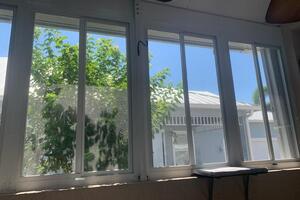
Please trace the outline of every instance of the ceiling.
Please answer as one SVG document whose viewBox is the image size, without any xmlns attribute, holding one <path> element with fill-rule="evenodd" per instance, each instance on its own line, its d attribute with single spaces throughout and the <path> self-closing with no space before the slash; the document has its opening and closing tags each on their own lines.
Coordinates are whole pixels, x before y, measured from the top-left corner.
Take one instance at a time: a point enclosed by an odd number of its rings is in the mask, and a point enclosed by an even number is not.
<svg viewBox="0 0 300 200">
<path fill-rule="evenodd" d="M 265 23 L 265 17 L 269 4 L 271 0 L 174 0 L 169 3 L 162 3 L 165 4 L 169 4 L 173 6 L 199 11 L 212 14 L 230 17 Z M 156 0 L 144 0 L 146 1 L 157 2 Z"/>
</svg>

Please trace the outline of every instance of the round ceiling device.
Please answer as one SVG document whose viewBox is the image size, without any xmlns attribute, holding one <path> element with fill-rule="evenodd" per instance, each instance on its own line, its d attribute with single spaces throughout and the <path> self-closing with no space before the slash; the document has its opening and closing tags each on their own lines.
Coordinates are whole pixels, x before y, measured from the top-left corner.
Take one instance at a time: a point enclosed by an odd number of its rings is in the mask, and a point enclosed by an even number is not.
<svg viewBox="0 0 300 200">
<path fill-rule="evenodd" d="M 267 13 L 266 17 L 266 21 L 269 23 L 280 24 L 287 23 L 296 22 L 300 21 L 300 1 L 298 0 L 271 0 Z"/>
</svg>

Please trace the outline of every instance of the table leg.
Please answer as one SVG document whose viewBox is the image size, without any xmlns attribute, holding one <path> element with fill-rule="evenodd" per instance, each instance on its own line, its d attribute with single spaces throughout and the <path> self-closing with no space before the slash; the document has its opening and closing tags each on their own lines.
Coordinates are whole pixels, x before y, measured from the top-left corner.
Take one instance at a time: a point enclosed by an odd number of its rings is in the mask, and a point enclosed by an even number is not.
<svg viewBox="0 0 300 200">
<path fill-rule="evenodd" d="M 249 186 L 250 176 L 249 175 L 245 175 L 243 176 L 244 186 L 245 196 L 245 200 L 249 200 Z"/>
<path fill-rule="evenodd" d="M 213 200 L 214 186 L 214 178 L 208 178 L 209 186 L 209 195 L 208 193 L 209 197 L 209 200 Z"/>
</svg>

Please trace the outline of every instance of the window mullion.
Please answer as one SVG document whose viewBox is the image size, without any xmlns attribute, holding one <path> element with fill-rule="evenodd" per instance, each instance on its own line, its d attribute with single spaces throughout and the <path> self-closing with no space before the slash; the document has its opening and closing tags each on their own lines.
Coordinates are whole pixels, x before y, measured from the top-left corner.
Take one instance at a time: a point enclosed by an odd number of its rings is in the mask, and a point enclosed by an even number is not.
<svg viewBox="0 0 300 200">
<path fill-rule="evenodd" d="M 238 119 L 238 114 L 236 104 L 234 89 L 232 71 L 230 62 L 230 58 L 228 44 L 228 40 L 220 36 L 216 40 L 215 46 L 215 50 L 217 71 L 217 76 L 219 81 L 220 95 L 223 123 L 225 127 L 224 132 L 225 130 L 225 136 L 227 151 L 228 164 L 231 166 L 240 166 L 243 158 L 243 150 L 241 140 L 240 129 Z"/>
<path fill-rule="evenodd" d="M 265 100 L 265 96 L 263 88 L 263 84 L 260 70 L 259 65 L 258 57 L 255 45 L 252 45 L 252 51 L 254 58 L 255 68 L 257 79 L 260 97 L 260 101 L 261 103 L 263 116 L 265 123 L 265 128 L 267 136 L 267 140 L 270 158 L 273 162 L 275 159 L 274 149 L 273 147 L 272 138 L 269 121 L 267 112 L 267 108 Z"/>
<path fill-rule="evenodd" d="M 181 54 L 182 74 L 183 85 L 184 97 L 185 108 L 186 122 L 187 132 L 188 148 L 189 152 L 190 162 L 191 165 L 195 165 L 194 145 L 193 140 L 193 135 L 191 121 L 191 116 L 189 100 L 188 85 L 187 77 L 186 60 L 185 48 L 184 41 L 184 35 L 182 34 L 180 34 L 180 48 Z"/>
<path fill-rule="evenodd" d="M 82 173 L 84 170 L 84 136 L 85 130 L 84 132 L 85 122 L 85 76 L 86 54 L 86 20 L 84 19 L 80 19 L 80 26 L 79 47 L 79 75 L 78 88 L 78 92 L 77 97 L 78 95 L 77 106 L 78 104 L 77 113 L 77 118 L 76 139 L 76 147 L 75 168 L 75 172 L 78 173 Z"/>
<path fill-rule="evenodd" d="M 34 27 L 34 14 L 31 9 L 25 6 L 19 6 L 17 15 L 14 8 L 11 36 L 12 40 L 10 44 L 10 49 L 7 68 L 5 97 L 8 101 L 5 102 L 5 107 L 3 111 L 6 118 L 2 122 L 2 135 L 1 139 L 2 144 L 0 152 L 1 156 L 0 171 L 0 192 L 14 192 L 17 188 L 17 184 L 22 174 L 22 157 L 24 148 L 24 140 L 26 129 L 26 111 L 28 98 L 27 93 L 29 89 L 31 63 L 32 47 Z"/>
</svg>

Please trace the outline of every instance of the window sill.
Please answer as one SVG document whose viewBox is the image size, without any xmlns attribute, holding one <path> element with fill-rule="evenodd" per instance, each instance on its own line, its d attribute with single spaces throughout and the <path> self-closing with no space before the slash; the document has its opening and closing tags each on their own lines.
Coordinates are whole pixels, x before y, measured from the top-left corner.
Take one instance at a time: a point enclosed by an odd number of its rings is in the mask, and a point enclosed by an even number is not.
<svg viewBox="0 0 300 200">
<path fill-rule="evenodd" d="M 287 169 L 300 168 L 300 160 L 298 159 L 292 159 L 290 160 L 282 160 L 273 162 L 271 161 L 262 161 L 248 162 L 244 162 L 243 161 L 242 166 L 247 167 L 264 167 L 269 169 L 269 171 L 272 170 L 283 170 Z"/>
</svg>

